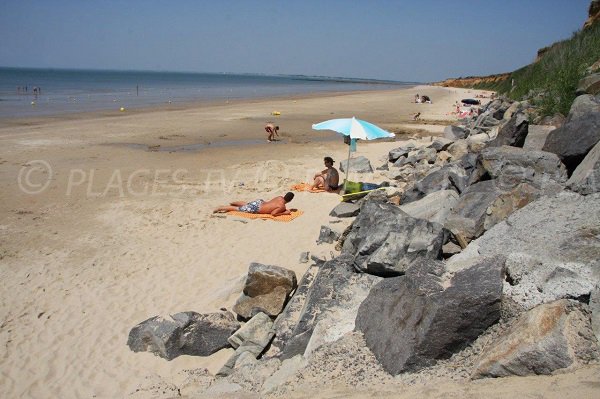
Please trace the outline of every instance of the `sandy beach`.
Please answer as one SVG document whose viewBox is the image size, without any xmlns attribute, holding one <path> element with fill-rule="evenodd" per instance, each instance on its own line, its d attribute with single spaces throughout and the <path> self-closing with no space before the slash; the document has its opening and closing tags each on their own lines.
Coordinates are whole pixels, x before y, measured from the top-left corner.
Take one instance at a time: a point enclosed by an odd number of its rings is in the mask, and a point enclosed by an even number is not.
<svg viewBox="0 0 600 399">
<path fill-rule="evenodd" d="M 338 194 L 298 193 L 290 206 L 303 210 L 305 214 L 289 223 L 245 219 L 213 214 L 211 209 L 234 200 L 268 199 L 286 193 L 292 184 L 307 181 L 322 165 L 323 156 L 333 156 L 337 164 L 348 155 L 340 135 L 311 130 L 311 124 L 333 118 L 356 116 L 398 133 L 398 140 L 438 134 L 457 117 L 451 113 L 455 101 L 475 95 L 473 91 L 424 86 L 401 90 L 201 104 L 185 108 L 4 121 L 0 125 L 0 342 L 3 348 L 0 364 L 0 384 L 5 398 L 112 398 L 129 396 L 148 374 L 177 381 L 184 369 L 206 368 L 215 373 L 233 352 L 225 349 L 207 358 L 182 356 L 170 362 L 149 353 L 133 353 L 126 345 L 129 329 L 149 317 L 185 311 L 212 312 L 224 307 L 230 309 L 239 293 L 251 261 L 293 269 L 299 279 L 308 266 L 299 262 L 301 251 L 331 259 L 333 246 L 315 244 L 321 225 L 330 223 L 329 211 L 340 201 Z M 374 167 L 384 164 L 387 151 L 398 146 L 397 142 L 360 143 L 357 154 L 368 157 Z M 267 143 L 263 125 L 270 120 L 281 126 L 279 143 Z M 424 387 L 414 393 L 415 397 L 440 397 L 440 390 Z M 385 178 L 377 171 L 370 175 L 354 176 L 357 180 L 379 182 Z M 430 95 L 434 104 L 414 104 L 414 93 Z M 478 383 L 473 389 L 496 391 L 499 383 Z M 448 386 L 452 394 L 466 393 L 456 386 Z M 415 112 L 421 112 L 421 122 L 411 121 Z M 575 381 L 587 381 L 589 373 Z M 333 391 L 325 397 L 338 397 Z"/>
</svg>

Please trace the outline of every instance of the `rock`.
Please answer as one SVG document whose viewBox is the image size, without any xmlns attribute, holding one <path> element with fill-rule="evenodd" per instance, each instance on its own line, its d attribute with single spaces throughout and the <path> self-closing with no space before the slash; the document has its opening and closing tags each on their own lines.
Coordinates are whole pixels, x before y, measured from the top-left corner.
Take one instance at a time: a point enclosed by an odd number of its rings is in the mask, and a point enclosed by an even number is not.
<svg viewBox="0 0 600 399">
<path fill-rule="evenodd" d="M 407 156 L 410 151 L 414 148 L 414 144 L 413 147 L 399 147 L 389 151 L 388 156 L 388 160 L 393 163 L 397 161 L 399 158 Z"/>
<path fill-rule="evenodd" d="M 148 351 L 167 360 L 171 360 L 181 355 L 207 356 L 229 346 L 227 339 L 241 326 L 230 312 L 223 312 L 204 314 L 199 314 L 195 312 L 181 312 L 167 318 L 156 316 L 146 320 L 136 326 L 130 331 L 127 344 L 133 352 Z"/>
<path fill-rule="evenodd" d="M 452 144 L 448 147 L 447 151 L 450 153 L 454 160 L 455 159 L 459 159 L 466 155 L 469 152 L 468 147 L 468 142 L 465 140 L 457 140 Z"/>
<path fill-rule="evenodd" d="M 360 211 L 360 207 L 354 203 L 346 202 L 341 202 L 330 212 L 329 216 L 341 218 L 353 217 L 357 215 Z"/>
<path fill-rule="evenodd" d="M 550 132 L 556 128 L 553 126 L 533 125 L 529 125 L 528 130 L 528 134 L 525 140 L 523 147 L 525 149 L 531 150 L 542 151 L 543 146 Z"/>
<path fill-rule="evenodd" d="M 310 252 L 302 252 L 300 256 L 299 262 L 302 263 L 308 263 L 309 259 Z"/>
<path fill-rule="evenodd" d="M 320 269 L 320 266 L 326 262 L 321 262 L 323 263 L 310 266 L 303 276 L 294 294 L 286 306 L 284 310 L 276 319 L 273 326 L 273 330 L 275 333 L 275 337 L 270 347 L 265 356 L 269 358 L 280 356 L 283 351 L 284 347 L 294 334 L 294 330 L 300 319 L 306 298 L 311 287 Z"/>
<path fill-rule="evenodd" d="M 415 164 L 424 160 L 428 163 L 432 163 L 436 161 L 437 151 L 433 148 L 422 148 L 417 150 L 411 151 L 408 156 L 399 158 L 393 165 L 399 167 L 405 164 Z"/>
<path fill-rule="evenodd" d="M 600 344 L 600 285 L 596 285 L 592 291 L 590 297 L 590 301 L 589 305 L 591 312 L 591 319 L 592 327 L 595 337 Z"/>
<path fill-rule="evenodd" d="M 255 359 L 260 355 L 270 342 L 274 335 L 272 329 L 273 323 L 268 315 L 264 313 L 259 313 L 250 320 L 228 340 L 231 345 L 236 348 L 235 352 L 218 372 L 216 376 L 226 376 L 232 373 L 236 366 L 239 367 L 237 363 L 240 357 L 250 355 Z"/>
<path fill-rule="evenodd" d="M 511 118 L 499 131 L 497 137 L 487 145 L 497 147 L 505 145 L 517 147 L 523 147 L 528 133 L 528 128 L 529 124 L 527 116 L 521 112 L 516 112 Z"/>
<path fill-rule="evenodd" d="M 595 73 L 582 78 L 579 82 L 576 91 L 577 96 L 586 94 L 595 95 L 600 93 L 600 73 Z"/>
<path fill-rule="evenodd" d="M 431 193 L 419 200 L 411 202 L 405 205 L 400 206 L 400 209 L 413 217 L 419 219 L 423 219 L 443 225 L 449 213 L 458 201 L 458 194 L 453 190 L 442 190 Z"/>
<path fill-rule="evenodd" d="M 507 108 L 501 119 L 509 121 L 515 113 L 520 109 L 521 105 L 519 102 L 514 102 Z"/>
<path fill-rule="evenodd" d="M 580 303 L 567 300 L 560 300 L 551 303 L 539 306 L 522 315 L 514 325 L 489 348 L 487 348 L 476 367 L 473 378 L 537 375 L 542 374 L 548 375 L 557 370 L 569 367 L 578 364 L 586 364 L 599 358 L 597 342 L 592 332 L 588 313 Z"/>
<path fill-rule="evenodd" d="M 592 149 L 574 171 L 571 177 L 567 182 L 567 187 L 573 191 L 583 195 L 587 195 L 592 193 L 596 193 L 600 191 L 600 141 Z"/>
<path fill-rule="evenodd" d="M 490 136 L 486 133 L 479 133 L 481 134 L 477 134 L 469 136 L 466 140 L 469 145 L 476 144 L 481 144 L 490 141 Z"/>
<path fill-rule="evenodd" d="M 227 339 L 233 348 L 237 348 L 244 343 L 248 341 L 253 342 L 258 342 L 268 335 L 273 325 L 273 322 L 269 316 L 261 312 L 256 315 L 246 323 L 232 335 Z"/>
<path fill-rule="evenodd" d="M 488 180 L 474 184 L 465 190 L 447 217 L 444 227 L 453 232 L 460 234 L 468 240 L 478 237 L 484 232 L 484 225 L 489 207 L 502 193 L 495 181 Z"/>
<path fill-rule="evenodd" d="M 338 240 L 341 234 L 337 232 L 332 230 L 327 226 L 321 226 L 320 231 L 319 237 L 317 241 L 317 244 L 328 243 L 330 244 Z"/>
<path fill-rule="evenodd" d="M 460 270 L 481 257 L 507 256 L 506 266 L 507 280 L 504 285 L 504 295 L 526 311 L 540 304 L 566 298 L 586 298 L 600 280 L 600 212 L 600 194 L 592 194 L 585 196 L 568 192 L 563 192 L 553 196 L 543 196 L 510 215 L 507 220 L 499 223 L 494 226 L 478 239 L 471 242 L 466 249 L 448 260 L 447 268 L 452 271 Z"/>
<path fill-rule="evenodd" d="M 488 230 L 498 223 L 506 219 L 515 211 L 522 208 L 539 197 L 542 194 L 541 191 L 526 183 L 522 183 L 510 190 L 502 193 L 487 207 L 486 214 L 483 224 L 484 231 Z"/>
<path fill-rule="evenodd" d="M 487 148 L 481 152 L 478 162 L 489 176 L 493 179 L 497 179 L 498 186 L 504 189 L 511 188 L 521 183 L 526 182 L 537 188 L 555 192 L 560 190 L 566 183 L 567 179 L 567 173 L 566 169 L 558 157 L 554 154 L 542 151 L 533 151 L 520 148 L 505 146 L 500 147 L 493 147 Z"/>
<path fill-rule="evenodd" d="M 467 131 L 463 128 L 458 126 L 448 125 L 444 130 L 444 138 L 451 140 L 455 140 L 462 139 L 466 138 L 468 135 Z"/>
<path fill-rule="evenodd" d="M 434 149 L 439 152 L 440 151 L 445 151 L 454 141 L 445 137 L 437 137 L 428 147 Z"/>
<path fill-rule="evenodd" d="M 405 276 L 384 279 L 374 287 L 361 305 L 356 320 L 356 329 L 363 333 L 367 345 L 387 372 L 394 375 L 404 372 L 413 372 L 435 364 L 437 360 L 448 358 L 468 345 L 499 319 L 503 277 L 503 257 L 483 259 L 477 264 L 454 275 L 448 285 L 443 283 L 436 270 L 442 262 L 422 260 L 414 266 L 419 270 L 413 272 L 411 267 Z"/>
<path fill-rule="evenodd" d="M 367 201 L 361 207 L 361 211 L 352 225 L 352 228 L 345 241 L 342 250 L 342 254 L 353 256 L 353 264 L 357 271 L 385 277 L 401 275 L 412 262 L 418 258 L 441 259 L 441 248 L 446 240 L 446 233 L 441 225 L 421 219 L 413 218 L 392 204 Z"/>
<path fill-rule="evenodd" d="M 263 312 L 270 316 L 276 316 L 282 311 L 289 294 L 297 285 L 296 277 L 294 272 L 277 266 L 265 265 L 258 263 L 251 263 L 249 269 L 244 289 L 242 294 L 233 307 L 234 312 L 245 319 L 249 319 L 259 312 Z"/>
<path fill-rule="evenodd" d="M 420 199 L 431 193 L 442 190 L 454 190 L 459 193 L 466 189 L 470 177 L 466 170 L 457 163 L 452 163 L 446 165 L 438 170 L 434 171 L 430 173 L 420 180 L 416 181 L 410 188 L 406 189 L 401 200 L 401 204 L 406 204 Z"/>
<path fill-rule="evenodd" d="M 282 362 L 280 367 L 273 375 L 266 379 L 262 386 L 262 393 L 267 394 L 272 392 L 279 386 L 283 384 L 299 370 L 307 365 L 307 361 L 300 355 L 297 355 L 289 359 L 287 359 Z"/>
<path fill-rule="evenodd" d="M 556 113 L 555 115 L 549 116 L 544 117 L 540 120 L 539 125 L 546 126 L 553 129 L 561 127 L 565 122 L 566 118 L 561 114 L 560 113 Z M 534 149 L 537 149 L 542 150 L 545 139 L 543 143 L 542 142 L 542 147 L 536 148 Z"/>
<path fill-rule="evenodd" d="M 442 247 L 442 251 L 445 259 L 459 253 L 462 251 L 462 247 L 450 241 L 446 244 Z"/>
<path fill-rule="evenodd" d="M 448 161 L 452 159 L 452 155 L 447 151 L 443 150 L 439 152 L 438 151 L 436 158 L 435 164 L 437 164 L 441 166 L 445 165 Z"/>
<path fill-rule="evenodd" d="M 348 163 L 348 159 L 340 163 L 340 171 L 347 174 L 348 168 L 349 172 L 362 173 L 372 173 L 373 169 L 369 161 L 366 157 L 362 156 L 357 156 L 359 157 L 349 159 L 349 168 L 346 167 Z"/>
<path fill-rule="evenodd" d="M 360 304 L 368 294 L 372 286 L 382 279 L 368 274 L 356 272 L 352 265 L 352 257 L 343 255 L 323 263 L 308 290 L 305 300 L 293 329 L 292 333 L 287 336 L 285 340 L 280 340 L 277 344 L 284 349 L 277 355 L 282 359 L 287 359 L 299 354 L 304 354 L 309 345 L 313 350 L 318 346 L 315 341 L 321 343 L 330 342 L 338 339 L 354 329 L 354 321 Z M 319 336 L 312 337 L 317 330 L 324 331 L 316 327 L 320 325 L 327 326 L 327 337 Z M 280 333 L 277 330 L 278 339 Z"/>
<path fill-rule="evenodd" d="M 542 150 L 557 154 L 566 167 L 570 175 L 585 157 L 590 150 L 600 141 L 600 100 L 597 99 L 590 95 L 583 95 L 576 98 L 572 105 L 564 125 L 549 134 Z"/>
</svg>

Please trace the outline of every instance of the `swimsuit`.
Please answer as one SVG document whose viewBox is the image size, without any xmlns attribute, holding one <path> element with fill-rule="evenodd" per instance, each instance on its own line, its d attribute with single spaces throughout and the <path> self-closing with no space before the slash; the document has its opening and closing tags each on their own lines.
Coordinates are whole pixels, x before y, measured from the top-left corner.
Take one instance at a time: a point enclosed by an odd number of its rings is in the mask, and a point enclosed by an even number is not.
<svg viewBox="0 0 600 399">
<path fill-rule="evenodd" d="M 260 207 L 265 201 L 261 199 L 257 199 L 239 207 L 239 211 L 256 214 L 259 213 Z"/>
</svg>

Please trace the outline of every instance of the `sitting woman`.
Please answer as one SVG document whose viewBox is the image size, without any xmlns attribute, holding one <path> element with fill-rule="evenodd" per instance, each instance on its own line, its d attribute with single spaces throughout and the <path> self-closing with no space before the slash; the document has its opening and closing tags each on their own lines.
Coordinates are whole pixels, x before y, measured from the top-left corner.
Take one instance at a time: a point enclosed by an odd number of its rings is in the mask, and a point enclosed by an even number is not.
<svg viewBox="0 0 600 399">
<path fill-rule="evenodd" d="M 313 184 L 309 190 L 322 189 L 329 192 L 336 192 L 340 190 L 339 181 L 339 174 L 337 170 L 333 167 L 334 161 L 331 157 L 325 157 L 324 162 L 326 169 L 315 174 Z"/>
</svg>

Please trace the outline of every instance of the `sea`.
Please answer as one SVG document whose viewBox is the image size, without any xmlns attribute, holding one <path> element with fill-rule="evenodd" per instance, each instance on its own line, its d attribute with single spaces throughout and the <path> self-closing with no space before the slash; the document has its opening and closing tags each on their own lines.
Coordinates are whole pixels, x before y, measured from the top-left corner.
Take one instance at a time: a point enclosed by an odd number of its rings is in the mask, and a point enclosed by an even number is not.
<svg viewBox="0 0 600 399">
<path fill-rule="evenodd" d="M 414 85 L 416 83 L 379 80 L 297 75 L 279 75 L 275 76 L 252 74 L 206 73 L 147 71 L 86 70 L 80 69 L 45 69 L 0 67 L 0 118 L 20 118 L 100 111 L 114 111 L 170 105 L 176 106 L 201 101 L 231 101 L 245 99 L 268 98 L 331 92 L 386 90 Z"/>
</svg>

